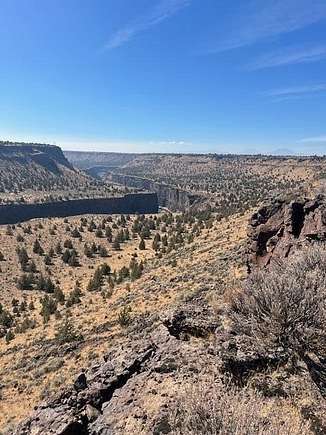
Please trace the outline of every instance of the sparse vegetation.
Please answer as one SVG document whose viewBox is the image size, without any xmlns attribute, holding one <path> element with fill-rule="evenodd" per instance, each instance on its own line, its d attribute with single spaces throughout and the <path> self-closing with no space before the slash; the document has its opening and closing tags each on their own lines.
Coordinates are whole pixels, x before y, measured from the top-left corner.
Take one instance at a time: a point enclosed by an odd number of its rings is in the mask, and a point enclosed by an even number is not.
<svg viewBox="0 0 326 435">
<path fill-rule="evenodd" d="M 204 378 L 196 385 L 187 389 L 181 397 L 170 416 L 169 423 L 172 435 L 181 435 L 185 434 L 194 435 L 202 434 L 219 435 L 225 435 L 229 434 L 236 435 L 274 435 L 278 434 L 287 435 L 313 435 L 309 424 L 294 407 L 286 408 L 282 401 L 278 400 L 267 399 L 253 390 L 248 388 L 241 390 L 219 384 L 215 384 L 214 380 Z"/>
<path fill-rule="evenodd" d="M 326 340 L 326 246 L 315 246 L 298 254 L 290 260 L 274 266 L 273 270 L 266 272 L 258 272 L 249 277 L 245 289 L 233 301 L 231 309 L 232 329 L 235 334 L 243 335 L 251 339 L 253 348 L 263 348 L 267 354 L 280 349 L 288 360 L 300 358 L 304 360 L 307 354 L 312 353 L 321 358 L 325 358 Z"/>
</svg>

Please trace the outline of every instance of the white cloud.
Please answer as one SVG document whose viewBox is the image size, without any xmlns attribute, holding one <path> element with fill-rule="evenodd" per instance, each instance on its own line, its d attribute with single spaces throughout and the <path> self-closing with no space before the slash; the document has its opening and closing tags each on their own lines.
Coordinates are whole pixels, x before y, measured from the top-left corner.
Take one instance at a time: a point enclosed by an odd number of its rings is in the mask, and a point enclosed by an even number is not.
<svg viewBox="0 0 326 435">
<path fill-rule="evenodd" d="M 276 97 L 284 99 L 293 98 L 300 98 L 305 96 L 314 95 L 320 94 L 326 92 L 326 83 L 324 84 L 320 84 L 303 86 L 293 87 L 278 89 L 270 90 L 263 93 L 263 96 L 270 97 Z"/>
<path fill-rule="evenodd" d="M 299 142 L 303 143 L 320 144 L 326 144 L 326 135 L 324 136 L 319 136 L 304 138 L 299 141 Z"/>
<path fill-rule="evenodd" d="M 298 47 L 287 49 L 280 51 L 269 53 L 261 57 L 255 61 L 247 65 L 246 69 L 251 71 L 294 64 L 300 64 L 311 63 L 319 61 L 326 59 L 326 45 L 319 45 L 321 46 L 308 47 L 302 48 Z"/>
<path fill-rule="evenodd" d="M 325 0 L 251 0 L 244 5 L 246 6 L 241 5 L 235 13 L 233 17 L 232 25 L 226 37 L 221 36 L 203 51 L 209 53 L 219 52 L 251 45 L 264 40 L 276 37 L 283 34 L 299 30 L 305 27 L 318 22 L 326 18 L 326 4 Z"/>
<path fill-rule="evenodd" d="M 143 32 L 169 18 L 175 14 L 180 10 L 190 5 L 190 0 L 160 0 L 159 2 L 155 1 L 155 6 L 148 11 L 146 13 L 113 34 L 103 48 L 108 50 L 117 48 L 126 43 L 139 33 Z"/>
</svg>

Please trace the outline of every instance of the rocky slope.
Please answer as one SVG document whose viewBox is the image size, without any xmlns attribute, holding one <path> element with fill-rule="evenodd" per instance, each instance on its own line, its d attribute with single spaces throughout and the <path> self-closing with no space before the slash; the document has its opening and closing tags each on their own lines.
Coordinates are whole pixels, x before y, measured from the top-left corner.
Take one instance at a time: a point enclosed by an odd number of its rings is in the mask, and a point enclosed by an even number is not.
<svg viewBox="0 0 326 435">
<path fill-rule="evenodd" d="M 150 188 L 158 194 L 161 205 L 173 209 L 180 204 L 181 210 L 195 199 L 204 199 L 211 209 L 223 216 L 227 216 L 258 207 L 264 199 L 273 197 L 278 194 L 298 190 L 308 195 L 325 179 L 326 159 L 322 157 L 289 157 L 218 155 L 180 154 L 140 154 L 106 153 L 79 153 L 67 152 L 66 156 L 77 167 L 88 169 L 89 174 L 98 178 L 114 177 L 117 183 L 138 188 Z"/>
<path fill-rule="evenodd" d="M 27 143 L 29 144 L 21 143 L 0 142 L 0 156 L 3 161 L 22 163 L 28 164 L 33 162 L 43 167 L 51 172 L 60 172 L 59 164 L 60 165 L 72 170 L 74 168 L 64 155 L 60 147 L 54 145 Z"/>
<path fill-rule="evenodd" d="M 205 309 L 200 310 L 196 306 L 197 320 L 186 319 L 186 313 L 180 311 L 171 318 L 164 319 L 160 326 L 148 326 L 143 332 L 141 337 L 115 349 L 105 356 L 105 362 L 93 366 L 87 373 L 81 372 L 73 386 L 65 391 L 54 401 L 44 406 L 40 406 L 31 419 L 16 430 L 16 434 L 81 434 L 142 433 L 151 431 L 155 434 L 170 432 L 166 413 L 164 412 L 175 400 L 177 387 L 194 382 L 199 375 L 198 360 L 207 367 L 215 367 L 214 351 L 210 352 L 208 342 L 200 341 L 196 344 L 189 343 L 186 338 L 194 335 L 205 337 L 217 327 L 213 315 Z"/>
<path fill-rule="evenodd" d="M 106 196 L 109 190 L 109 187 L 76 169 L 72 165 L 65 157 L 60 147 L 52 145 L 28 143 L 20 143 L 0 142 L 0 202 L 4 203 L 21 202 L 43 202 L 49 195 L 56 196 L 59 200 L 63 197 L 77 197 L 90 195 L 91 197 L 100 196 L 101 189 Z"/>
<path fill-rule="evenodd" d="M 288 249 L 284 250 L 283 245 L 289 243 L 294 253 L 294 245 L 304 240 L 304 244 L 325 238 L 324 220 L 325 202 L 321 196 L 312 200 L 278 201 L 255 214 L 250 221 L 249 241 L 254 241 L 250 255 L 252 263 L 263 268 L 270 264 L 270 271 L 254 273 L 242 284 L 243 274 L 238 275 L 241 279 L 233 283 L 227 276 L 245 253 L 228 238 L 230 247 L 212 261 L 219 243 L 218 239 L 193 251 L 193 267 L 179 268 L 179 283 L 182 289 L 194 280 L 202 283 L 193 294 L 173 307 L 135 323 L 127 330 L 125 335 L 104 357 L 104 361 L 96 363 L 88 370 L 82 370 L 73 384 L 55 398 L 40 405 L 29 419 L 17 428 L 15 435 L 40 434 L 131 434 L 202 433 L 273 434 L 320 434 L 326 431 L 325 413 L 326 367 L 324 323 L 326 319 L 325 301 L 326 257 L 325 245 L 311 250 L 305 247 L 300 255 L 291 255 L 291 261 L 277 262 L 277 269 L 272 268 L 271 257 L 287 257 Z M 229 404 L 228 417 L 214 423 L 204 401 L 191 410 L 199 419 L 192 423 L 192 430 L 178 429 L 178 424 L 189 425 L 189 420 L 182 422 L 182 410 L 190 409 L 188 393 L 190 387 L 200 385 L 204 379 L 211 379 L 204 393 L 208 403 L 212 391 L 217 391 L 215 404 L 219 401 L 223 390 L 232 386 L 233 398 Z M 268 241 L 277 235 L 276 248 L 267 260 L 268 250 L 258 250 L 260 240 Z M 250 412 L 237 403 L 239 390 L 255 407 Z M 234 419 L 243 418 L 245 412 L 249 413 L 240 429 L 234 430 Z M 154 274 L 150 292 L 161 289 Z M 229 228 L 232 236 L 240 226 L 235 219 Z M 205 419 L 211 422 L 216 432 L 205 429 Z M 212 265 L 224 262 L 225 267 L 217 269 Z M 206 261 L 200 256 L 200 252 L 207 252 Z M 192 279 L 189 275 L 190 270 L 196 270 Z M 183 261 L 191 253 L 183 252 Z M 319 291 L 315 294 L 310 292 L 312 287 Z M 172 289 L 176 278 L 169 282 Z M 171 419 L 171 415 L 177 415 L 176 420 Z M 206 275 L 201 275 L 205 267 Z M 166 278 L 161 276 L 159 283 Z"/>
</svg>

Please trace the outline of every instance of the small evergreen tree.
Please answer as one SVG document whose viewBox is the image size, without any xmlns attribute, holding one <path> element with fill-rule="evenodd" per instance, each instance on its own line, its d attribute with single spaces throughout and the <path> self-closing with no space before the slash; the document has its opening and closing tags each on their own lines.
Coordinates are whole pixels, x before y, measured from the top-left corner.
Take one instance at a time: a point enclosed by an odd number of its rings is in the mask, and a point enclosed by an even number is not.
<svg viewBox="0 0 326 435">
<path fill-rule="evenodd" d="M 79 341 L 83 339 L 83 336 L 76 331 L 71 321 L 68 317 L 65 317 L 65 318 L 61 324 L 57 327 L 55 335 L 55 340 L 60 344 L 70 343 L 72 342 Z"/>
<path fill-rule="evenodd" d="M 44 251 L 38 239 L 37 238 L 34 242 L 33 247 L 33 252 L 39 255 L 43 255 L 44 253 Z"/>
<path fill-rule="evenodd" d="M 43 322 L 46 323 L 49 321 L 51 315 L 55 313 L 57 310 L 57 303 L 55 299 L 48 295 L 45 295 L 44 297 L 40 299 L 41 307 L 41 314 L 43 318 Z"/>
<path fill-rule="evenodd" d="M 139 249 L 141 250 L 145 250 L 146 248 L 145 242 L 143 238 L 142 238 L 139 244 Z"/>
<path fill-rule="evenodd" d="M 100 245 L 98 251 L 100 256 L 104 258 L 107 257 L 108 257 L 108 252 L 106 248 L 104 246 Z"/>
<path fill-rule="evenodd" d="M 130 324 L 131 320 L 131 314 L 132 310 L 130 306 L 124 306 L 120 311 L 118 317 L 118 322 L 121 327 L 126 327 Z"/>
<path fill-rule="evenodd" d="M 55 248 L 56 253 L 57 255 L 61 255 L 62 251 L 62 248 L 60 242 L 58 242 Z"/>
<path fill-rule="evenodd" d="M 77 228 L 74 228 L 74 229 L 71 234 L 72 237 L 75 238 L 80 238 L 81 236 L 81 235 Z"/>
<path fill-rule="evenodd" d="M 58 303 L 60 304 L 64 304 L 65 300 L 65 296 L 63 292 L 60 287 L 55 287 L 54 291 L 53 296 Z"/>
<path fill-rule="evenodd" d="M 119 251 L 121 249 L 119 239 L 116 237 L 114 240 L 113 245 L 113 249 L 117 251 Z"/>
<path fill-rule="evenodd" d="M 49 255 L 45 255 L 44 260 L 44 264 L 48 266 L 52 265 L 51 257 Z"/>
<path fill-rule="evenodd" d="M 15 336 L 12 330 L 10 329 L 9 329 L 6 334 L 5 337 L 6 344 L 9 344 L 15 337 Z"/>
<path fill-rule="evenodd" d="M 18 278 L 17 287 L 21 290 L 31 290 L 34 283 L 34 278 L 32 274 L 28 274 L 24 273 L 25 274 L 21 275 L 19 279 Z"/>
<path fill-rule="evenodd" d="M 78 267 L 79 265 L 78 259 L 75 251 L 72 251 L 70 254 L 70 258 L 68 260 L 68 265 L 72 267 Z"/>
</svg>

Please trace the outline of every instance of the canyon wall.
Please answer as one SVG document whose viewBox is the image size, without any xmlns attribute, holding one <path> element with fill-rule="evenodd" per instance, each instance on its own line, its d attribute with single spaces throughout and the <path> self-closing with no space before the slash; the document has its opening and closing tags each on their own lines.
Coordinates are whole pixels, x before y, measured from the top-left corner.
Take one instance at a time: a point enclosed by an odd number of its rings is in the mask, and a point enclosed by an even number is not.
<svg viewBox="0 0 326 435">
<path fill-rule="evenodd" d="M 0 225 L 13 224 L 36 218 L 63 217 L 73 216 L 87 214 L 133 214 L 137 213 L 144 214 L 158 213 L 158 199 L 156 193 L 142 193 L 138 194 L 129 194 L 122 197 L 72 200 L 59 202 L 32 204 L 24 204 L 0 205 Z"/>
<path fill-rule="evenodd" d="M 108 176 L 111 181 L 129 187 L 155 192 L 157 195 L 159 204 L 161 207 L 165 207 L 173 211 L 183 211 L 187 209 L 196 202 L 200 201 L 201 197 L 190 193 L 184 190 L 148 179 L 135 176 L 130 176 L 128 175 L 111 173 Z"/>
</svg>

